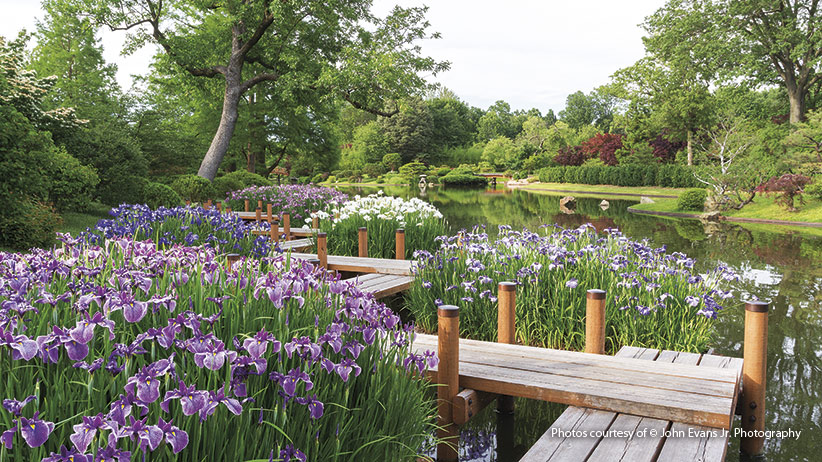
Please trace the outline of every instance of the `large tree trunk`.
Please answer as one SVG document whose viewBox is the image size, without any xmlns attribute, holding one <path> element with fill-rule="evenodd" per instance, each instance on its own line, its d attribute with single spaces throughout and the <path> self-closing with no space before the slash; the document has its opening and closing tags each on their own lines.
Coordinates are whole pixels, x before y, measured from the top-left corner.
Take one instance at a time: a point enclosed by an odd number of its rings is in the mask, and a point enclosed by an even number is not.
<svg viewBox="0 0 822 462">
<path fill-rule="evenodd" d="M 239 81 L 235 83 L 226 78 L 226 89 L 220 122 L 216 132 L 208 150 L 198 170 L 198 175 L 209 180 L 213 181 L 220 165 L 228 149 L 239 115 L 238 109 L 241 96 Z"/>
<path fill-rule="evenodd" d="M 687 165 L 692 167 L 693 163 L 693 132 L 689 129 L 687 132 Z"/>
<path fill-rule="evenodd" d="M 789 119 L 792 124 L 801 122 L 804 118 L 806 107 L 806 89 L 795 85 L 794 86 L 788 85 L 787 87 L 790 106 L 790 117 Z"/>
</svg>

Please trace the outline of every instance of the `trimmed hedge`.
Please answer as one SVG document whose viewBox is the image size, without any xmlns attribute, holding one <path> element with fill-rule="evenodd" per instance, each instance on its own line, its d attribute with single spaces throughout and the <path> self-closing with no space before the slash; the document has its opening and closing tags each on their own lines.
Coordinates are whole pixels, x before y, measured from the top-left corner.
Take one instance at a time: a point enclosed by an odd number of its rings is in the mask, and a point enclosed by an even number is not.
<svg viewBox="0 0 822 462">
<path fill-rule="evenodd" d="M 179 194 L 170 187 L 162 183 L 148 182 L 143 190 L 143 202 L 152 209 L 156 209 L 162 206 L 163 207 L 171 208 L 182 204 L 182 200 Z"/>
<path fill-rule="evenodd" d="M 563 183 L 572 183 L 596 185 L 633 186 L 653 186 L 683 188 L 696 188 L 702 186 L 693 175 L 694 167 L 670 164 L 662 165 L 635 165 L 613 166 L 560 166 L 541 169 L 538 173 L 540 182 Z"/>
<path fill-rule="evenodd" d="M 172 183 L 171 187 L 185 200 L 189 200 L 193 202 L 203 202 L 216 196 L 216 192 L 214 187 L 210 181 L 196 175 L 184 175 L 179 177 Z"/>
</svg>

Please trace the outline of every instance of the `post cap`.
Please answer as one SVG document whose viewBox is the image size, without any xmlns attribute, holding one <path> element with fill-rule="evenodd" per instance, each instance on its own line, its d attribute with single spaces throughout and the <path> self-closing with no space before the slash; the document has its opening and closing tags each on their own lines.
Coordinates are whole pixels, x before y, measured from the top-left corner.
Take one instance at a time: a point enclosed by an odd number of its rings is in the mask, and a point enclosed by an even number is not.
<svg viewBox="0 0 822 462">
<path fill-rule="evenodd" d="M 406 231 L 402 228 L 398 228 L 396 231 L 396 233 L 402 234 Z"/>
<path fill-rule="evenodd" d="M 769 310 L 769 304 L 768 302 L 756 300 L 757 301 L 747 301 L 745 304 L 745 310 L 747 311 L 761 313 L 767 313 Z"/>
<path fill-rule="evenodd" d="M 323 238 L 324 240 L 327 236 L 327 233 L 325 232 L 320 232 L 317 234 L 318 238 Z"/>
<path fill-rule="evenodd" d="M 281 215 L 284 217 L 290 217 L 290 213 L 286 212 L 283 212 Z"/>
<path fill-rule="evenodd" d="M 441 305 L 438 309 L 438 316 L 441 317 L 448 318 L 455 317 L 459 317 L 459 307 L 452 305 Z"/>
<path fill-rule="evenodd" d="M 305 260 L 307 262 L 314 265 L 319 265 L 321 260 L 314 258 Z"/>
<path fill-rule="evenodd" d="M 510 282 L 500 282 L 498 288 L 499 291 L 515 291 L 516 289 L 516 283 Z"/>
<path fill-rule="evenodd" d="M 365 227 L 361 227 L 357 229 L 362 232 L 363 231 L 367 231 L 367 228 Z"/>
<path fill-rule="evenodd" d="M 604 300 L 606 297 L 606 292 L 602 290 L 598 289 L 592 289 L 587 291 L 587 298 L 593 300 Z"/>
</svg>

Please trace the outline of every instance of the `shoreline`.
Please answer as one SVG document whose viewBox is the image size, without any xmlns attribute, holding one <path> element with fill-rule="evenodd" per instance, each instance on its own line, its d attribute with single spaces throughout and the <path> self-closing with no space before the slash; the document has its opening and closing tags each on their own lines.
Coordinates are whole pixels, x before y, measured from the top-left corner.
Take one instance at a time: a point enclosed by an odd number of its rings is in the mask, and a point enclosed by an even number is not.
<svg viewBox="0 0 822 462">
<path fill-rule="evenodd" d="M 769 224 L 785 226 L 793 226 L 815 228 L 822 228 L 822 223 L 818 222 L 808 222 L 768 219 L 750 218 L 728 216 L 724 215 L 719 215 L 719 221 L 723 221 L 740 223 L 763 224 Z M 652 215 L 675 218 L 700 219 L 700 214 L 693 213 L 679 212 L 652 211 L 637 209 L 633 207 L 628 207 L 629 212 L 637 214 Z"/>
</svg>

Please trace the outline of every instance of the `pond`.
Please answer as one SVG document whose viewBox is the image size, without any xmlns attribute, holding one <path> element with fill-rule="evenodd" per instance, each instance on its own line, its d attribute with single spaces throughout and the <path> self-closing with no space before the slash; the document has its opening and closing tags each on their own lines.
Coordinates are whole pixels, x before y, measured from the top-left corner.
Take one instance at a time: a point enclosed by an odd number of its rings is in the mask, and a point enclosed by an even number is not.
<svg viewBox="0 0 822 462">
<path fill-rule="evenodd" d="M 632 214 L 627 208 L 639 201 L 608 198 L 609 206 L 605 211 L 599 205 L 602 198 L 580 198 L 574 214 L 560 212 L 560 196 L 539 194 L 499 187 L 495 189 L 477 190 L 431 188 L 422 194 L 418 188 L 385 187 L 386 194 L 404 197 L 419 197 L 437 206 L 455 229 L 485 225 L 489 234 L 495 234 L 499 224 L 536 230 L 540 225 L 556 223 L 568 228 L 590 223 L 598 229 L 617 228 L 630 237 L 648 239 L 655 247 L 666 246 L 668 251 L 681 251 L 696 259 L 702 271 L 723 262 L 741 275 L 734 292 L 738 304 L 728 309 L 719 317 L 714 347 L 717 354 L 742 357 L 744 309 L 741 302 L 753 296 L 772 301 L 768 337 L 767 430 L 793 430 L 801 433 L 798 439 L 766 439 L 764 460 L 783 461 L 802 461 L 819 460 L 813 449 L 822 447 L 822 335 L 822 236 L 773 225 L 742 226 L 723 223 L 706 225 L 697 220 L 679 220 Z M 493 461 L 518 460 L 518 456 L 532 445 L 562 411 L 564 407 L 551 404 L 520 401 L 513 419 L 497 415 L 489 408 L 462 430 L 471 456 L 462 460 Z M 732 438 L 726 461 L 740 460 L 738 438 Z M 349 193 L 370 194 L 377 189 L 339 188 Z"/>
</svg>

